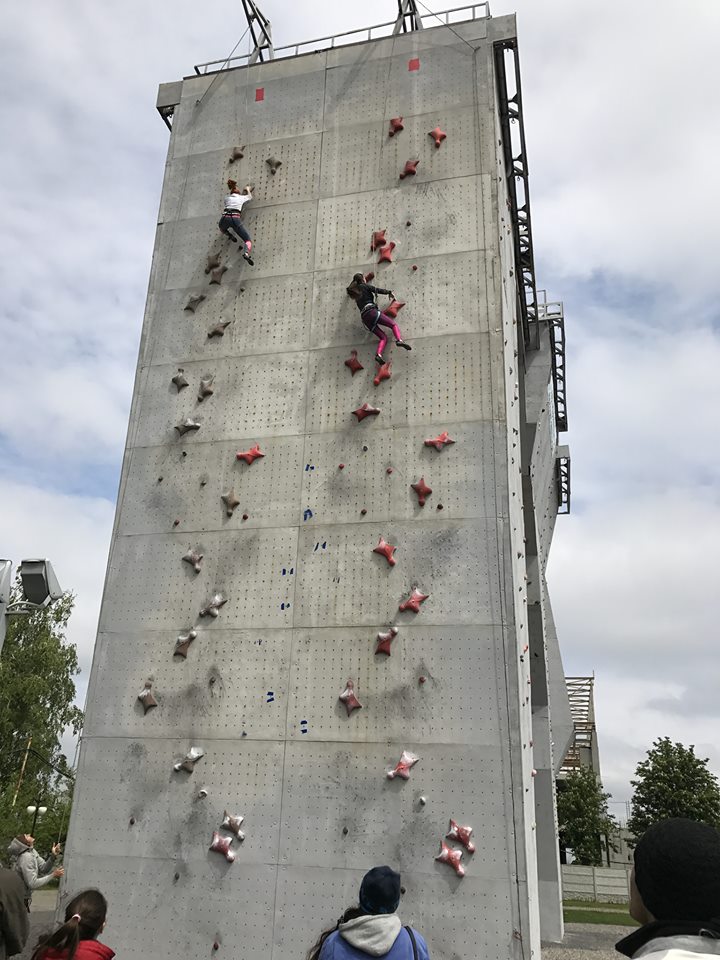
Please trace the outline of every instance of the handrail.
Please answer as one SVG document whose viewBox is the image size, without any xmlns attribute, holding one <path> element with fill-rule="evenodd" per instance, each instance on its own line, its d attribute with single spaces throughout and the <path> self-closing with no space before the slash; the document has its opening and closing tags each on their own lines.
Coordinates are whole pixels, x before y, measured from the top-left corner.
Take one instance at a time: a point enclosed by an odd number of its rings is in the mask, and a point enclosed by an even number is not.
<svg viewBox="0 0 720 960">
<path fill-rule="evenodd" d="M 380 36 L 390 36 L 397 20 L 387 22 L 306 41 L 274 48 L 274 59 L 282 59 L 300 55 L 301 52 L 312 52 L 366 41 L 379 38 L 373 36 L 373 32 L 391 29 Z M 434 26 L 438 23 L 425 23 L 425 21 L 435 21 L 444 19 L 444 25 L 470 20 L 490 18 L 489 0 L 433 13 L 423 14 L 420 18 L 424 26 Z M 242 54 L 227 59 L 211 61 L 195 65 L 194 70 L 197 75 L 203 75 L 237 67 L 248 65 L 251 54 Z M 451 15 L 467 12 L 472 11 L 472 16 L 451 20 Z M 483 11 L 478 15 L 477 10 Z M 343 38 L 356 38 L 349 40 Z M 301 50 L 308 47 L 312 49 Z"/>
</svg>

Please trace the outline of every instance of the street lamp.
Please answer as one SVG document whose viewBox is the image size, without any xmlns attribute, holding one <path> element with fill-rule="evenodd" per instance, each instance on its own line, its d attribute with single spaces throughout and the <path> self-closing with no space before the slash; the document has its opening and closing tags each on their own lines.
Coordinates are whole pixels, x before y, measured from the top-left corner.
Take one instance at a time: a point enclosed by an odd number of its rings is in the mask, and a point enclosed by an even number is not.
<svg viewBox="0 0 720 960">
<path fill-rule="evenodd" d="M 26 809 L 28 814 L 33 815 L 33 820 L 30 835 L 34 837 L 38 816 L 42 816 L 46 813 L 48 808 L 45 806 L 39 806 L 36 804 L 32 805 L 28 805 Z"/>
<path fill-rule="evenodd" d="M 30 559 L 21 561 L 18 571 L 21 579 L 22 595 L 20 599 L 12 603 L 10 601 L 12 581 L 12 561 L 0 559 L 0 653 L 4 642 L 8 616 L 13 615 L 27 615 L 38 609 L 42 609 L 63 596 L 63 592 L 58 582 L 50 561 L 42 559 Z"/>
</svg>

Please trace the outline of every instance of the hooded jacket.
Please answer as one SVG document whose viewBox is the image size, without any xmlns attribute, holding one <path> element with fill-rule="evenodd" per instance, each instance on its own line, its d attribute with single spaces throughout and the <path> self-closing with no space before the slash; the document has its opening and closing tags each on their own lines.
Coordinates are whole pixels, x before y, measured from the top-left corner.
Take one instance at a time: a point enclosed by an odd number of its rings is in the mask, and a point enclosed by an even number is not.
<svg viewBox="0 0 720 960">
<path fill-rule="evenodd" d="M 0 869 L 0 960 L 13 956 L 22 952 L 29 933 L 29 924 L 28 913 L 24 903 L 25 891 L 23 883 L 17 874 L 11 870 Z"/>
<path fill-rule="evenodd" d="M 720 958 L 720 922 L 713 920 L 705 922 L 691 921 L 668 922 L 664 921 L 654 921 L 643 926 L 621 940 L 616 945 L 616 950 L 628 957 L 652 960 L 698 960 L 703 956 Z"/>
<path fill-rule="evenodd" d="M 74 956 L 74 960 L 111 960 L 115 956 L 115 952 L 107 946 L 96 940 L 80 940 Z M 43 955 L 43 960 L 63 960 L 67 955 L 67 951 L 59 951 L 53 948 L 49 948 Z"/>
<path fill-rule="evenodd" d="M 14 866 L 25 886 L 25 895 L 27 900 L 31 899 L 33 890 L 40 889 L 52 881 L 52 873 L 55 862 L 55 856 L 51 853 L 45 861 L 39 855 L 35 849 L 15 837 L 8 847 L 8 853 L 15 862 Z"/>
<path fill-rule="evenodd" d="M 413 948 L 409 933 L 403 927 L 397 914 L 382 914 L 380 915 L 364 915 L 341 924 L 324 942 L 319 960 L 364 960 L 368 957 L 382 957 L 388 960 L 413 960 Z M 428 948 L 422 936 L 413 929 L 417 945 L 418 960 L 429 960 Z"/>
</svg>

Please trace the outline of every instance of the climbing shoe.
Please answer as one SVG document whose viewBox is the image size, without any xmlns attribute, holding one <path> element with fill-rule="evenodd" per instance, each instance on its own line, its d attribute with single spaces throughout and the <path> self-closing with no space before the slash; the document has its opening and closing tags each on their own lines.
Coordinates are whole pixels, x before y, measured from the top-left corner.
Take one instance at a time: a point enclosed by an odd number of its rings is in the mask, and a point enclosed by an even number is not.
<svg viewBox="0 0 720 960">
<path fill-rule="evenodd" d="M 247 261 L 249 265 L 254 266 L 254 261 L 250 255 L 246 250 L 242 254 L 243 258 Z"/>
<path fill-rule="evenodd" d="M 384 359 L 382 355 L 378 353 L 375 357 L 375 361 L 381 364 L 385 363 Z"/>
<path fill-rule="evenodd" d="M 408 351 L 412 349 L 411 345 L 402 340 L 396 340 L 396 345 L 404 349 L 408 350 Z"/>
</svg>

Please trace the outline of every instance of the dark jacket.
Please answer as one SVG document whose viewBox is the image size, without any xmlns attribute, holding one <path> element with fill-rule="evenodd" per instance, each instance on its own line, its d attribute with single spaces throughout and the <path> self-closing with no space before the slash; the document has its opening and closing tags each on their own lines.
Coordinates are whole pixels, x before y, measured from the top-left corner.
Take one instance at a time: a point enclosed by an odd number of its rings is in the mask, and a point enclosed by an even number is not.
<svg viewBox="0 0 720 960">
<path fill-rule="evenodd" d="M 0 960 L 13 956 L 22 952 L 29 933 L 29 923 L 28 912 L 24 904 L 25 892 L 24 885 L 19 876 L 12 870 L 0 869 Z"/>
<path fill-rule="evenodd" d="M 389 295 L 391 291 L 373 286 L 366 283 L 358 283 L 352 285 L 356 292 L 354 298 L 361 313 L 364 308 L 371 304 L 375 304 L 375 299 L 378 294 L 383 295 Z"/>
</svg>

